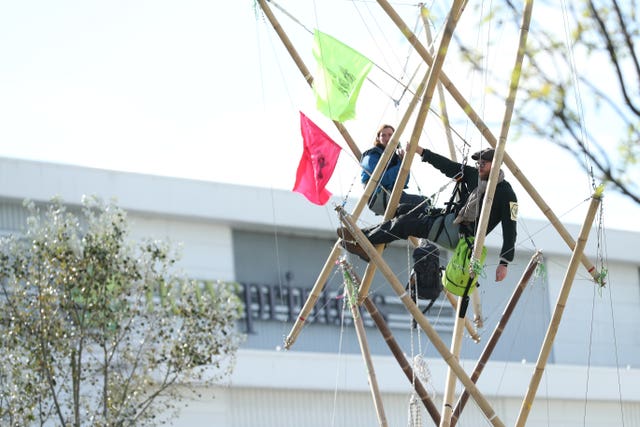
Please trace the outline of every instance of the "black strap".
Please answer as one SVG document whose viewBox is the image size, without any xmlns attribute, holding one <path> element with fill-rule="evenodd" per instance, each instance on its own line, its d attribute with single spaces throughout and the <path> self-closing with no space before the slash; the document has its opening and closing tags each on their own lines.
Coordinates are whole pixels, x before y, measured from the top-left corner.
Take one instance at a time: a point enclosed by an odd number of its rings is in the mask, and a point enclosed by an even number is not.
<svg viewBox="0 0 640 427">
<path fill-rule="evenodd" d="M 468 309 L 469 297 L 468 295 L 472 285 L 473 279 L 470 275 L 462 297 L 462 300 L 460 305 L 459 318 L 464 318 Z M 465 236 L 464 238 L 465 242 L 470 250 L 473 250 L 469 237 Z"/>
<path fill-rule="evenodd" d="M 422 310 L 422 312 L 426 317 L 426 314 L 428 311 L 433 305 L 438 298 L 433 298 L 435 299 L 430 300 L 426 308 Z M 412 320 L 411 327 L 412 329 L 416 329 L 417 327 L 417 323 L 414 317 Z M 417 304 L 416 300 L 413 301 Z M 466 314 L 466 309 L 465 312 Z"/>
<path fill-rule="evenodd" d="M 456 177 L 457 182 L 452 193 L 450 198 L 448 202 L 445 202 L 445 212 L 458 214 L 459 211 L 464 203 L 465 203 L 469 193 L 466 183 L 462 179 L 463 175 L 458 176 L 460 177 Z M 458 197 L 458 201 L 456 201 L 456 197 Z"/>
</svg>

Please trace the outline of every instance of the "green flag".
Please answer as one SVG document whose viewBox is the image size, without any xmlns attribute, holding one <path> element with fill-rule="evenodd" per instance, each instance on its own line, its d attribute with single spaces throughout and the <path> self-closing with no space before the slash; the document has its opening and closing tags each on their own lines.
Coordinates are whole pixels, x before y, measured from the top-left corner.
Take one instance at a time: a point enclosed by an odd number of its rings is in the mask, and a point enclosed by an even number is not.
<svg viewBox="0 0 640 427">
<path fill-rule="evenodd" d="M 313 54 L 317 61 L 318 67 L 313 86 L 318 110 L 333 120 L 342 122 L 355 117 L 355 105 L 361 87 L 372 65 L 371 61 L 356 51 L 330 36 L 315 29 L 314 36 Z"/>
</svg>

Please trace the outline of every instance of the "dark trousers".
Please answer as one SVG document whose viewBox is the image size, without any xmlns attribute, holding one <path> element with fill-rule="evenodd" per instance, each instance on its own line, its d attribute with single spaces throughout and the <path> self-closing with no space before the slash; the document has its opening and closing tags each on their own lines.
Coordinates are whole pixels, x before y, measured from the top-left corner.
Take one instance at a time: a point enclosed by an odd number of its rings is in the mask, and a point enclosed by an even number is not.
<svg viewBox="0 0 640 427">
<path fill-rule="evenodd" d="M 430 207 L 430 203 L 425 196 L 410 194 L 403 191 L 399 200 L 398 206 L 395 213 L 395 217 L 399 216 L 415 208 L 425 210 Z M 383 215 L 387 207 L 389 196 L 384 190 L 382 190 L 372 195 L 368 204 L 369 208 L 377 215 Z"/>
<path fill-rule="evenodd" d="M 373 245 L 387 243 L 401 239 L 406 239 L 410 236 L 414 236 L 420 238 L 427 238 L 430 230 L 436 217 L 428 214 L 423 209 L 418 209 L 398 216 L 377 226 L 363 230 L 364 233 Z"/>
</svg>

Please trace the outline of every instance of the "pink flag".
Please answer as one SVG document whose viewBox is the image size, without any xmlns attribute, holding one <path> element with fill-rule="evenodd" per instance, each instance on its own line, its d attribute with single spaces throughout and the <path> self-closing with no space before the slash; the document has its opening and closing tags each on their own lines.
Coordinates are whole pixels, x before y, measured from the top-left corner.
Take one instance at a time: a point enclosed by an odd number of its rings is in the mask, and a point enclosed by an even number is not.
<svg viewBox="0 0 640 427">
<path fill-rule="evenodd" d="M 303 153 L 297 170 L 296 179 L 293 191 L 298 192 L 305 196 L 310 202 L 320 205 L 324 205 L 329 200 L 331 193 L 325 187 L 332 175 L 338 160 L 341 148 L 327 135 L 300 111 L 301 125 L 301 131 L 303 139 L 304 147 Z"/>
</svg>

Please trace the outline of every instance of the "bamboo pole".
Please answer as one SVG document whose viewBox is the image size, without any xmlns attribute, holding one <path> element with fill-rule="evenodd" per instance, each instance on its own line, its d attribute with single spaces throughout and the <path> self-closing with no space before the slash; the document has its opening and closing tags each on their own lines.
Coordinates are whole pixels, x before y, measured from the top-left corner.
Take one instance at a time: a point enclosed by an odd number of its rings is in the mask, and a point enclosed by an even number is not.
<svg viewBox="0 0 640 427">
<path fill-rule="evenodd" d="M 379 424 L 382 427 L 387 427 L 387 421 L 378 385 L 372 360 L 364 327 L 362 318 L 359 311 L 357 301 L 357 294 L 356 285 L 354 279 L 351 275 L 344 259 L 340 264 L 343 271 L 343 276 L 345 280 L 345 289 L 350 307 L 358 340 L 363 358 L 367 369 L 368 379 L 369 384 L 374 402 Z"/>
<path fill-rule="evenodd" d="M 394 274 L 392 270 L 362 232 L 356 225 L 353 220 L 344 210 L 341 206 L 337 206 L 336 209 L 344 225 L 350 230 L 357 242 L 363 249 L 391 285 L 393 289 L 424 331 L 444 360 L 451 368 L 461 382 L 466 388 L 490 423 L 495 426 L 504 426 L 504 424 L 493 410 L 489 403 L 479 390 L 476 385 L 472 382 L 459 363 L 457 359 L 448 349 L 428 320 L 423 314 L 417 305 L 411 298 L 410 293 L 406 291 Z"/>
<path fill-rule="evenodd" d="M 522 19 L 519 42 L 514 66 L 511 75 L 508 95 L 505 103 L 506 105 L 505 112 L 503 117 L 501 130 L 498 142 L 495 148 L 495 153 L 486 192 L 484 198 L 480 217 L 474 244 L 474 251 L 472 257 L 476 260 L 480 259 L 482 250 L 486 236 L 486 231 L 492 206 L 494 196 L 500 170 L 506 150 L 507 137 L 509 129 L 518 88 L 521 72 L 532 13 L 533 0 L 526 0 Z M 471 294 L 474 307 L 474 311 L 476 324 L 480 327 L 482 324 L 482 316 L 481 307 L 479 299 L 479 291 Z"/>
<path fill-rule="evenodd" d="M 286 34 L 268 5 L 266 0 L 257 0 L 261 8 L 267 17 L 272 26 L 278 35 L 292 58 L 308 84 L 312 87 L 313 85 L 313 79 L 312 75 L 304 63 Z M 361 159 L 361 153 L 358 147 L 344 126 L 339 121 L 333 121 L 334 124 L 351 150 L 356 159 Z"/>
<path fill-rule="evenodd" d="M 422 383 L 419 379 L 415 377 L 413 370 L 385 321 L 383 317 L 378 310 L 374 302 L 368 296 L 364 299 L 363 304 L 382 335 L 389 348 L 409 381 L 413 386 L 416 392 L 422 401 L 427 411 L 430 415 L 435 424 L 439 424 L 440 415 L 436 407 Z"/>
<path fill-rule="evenodd" d="M 450 160 L 457 161 L 456 156 L 451 129 L 449 122 L 442 82 L 438 81 L 437 86 L 439 105 L 441 113 L 440 116 L 443 124 L 449 150 Z M 420 5 L 421 18 L 422 18 L 428 44 L 432 45 L 433 40 L 429 23 L 427 19 L 428 11 L 422 2 Z M 475 329 L 471 324 L 470 320 L 465 316 L 464 322 L 466 328 L 474 342 L 479 342 L 480 338 Z M 457 302 L 454 296 L 445 290 L 445 294 L 453 309 L 457 312 Z M 431 53 L 433 54 L 433 49 L 431 49 Z"/>
<path fill-rule="evenodd" d="M 530 196 L 549 221 L 572 251 L 575 246 L 575 242 L 570 234 L 546 202 L 508 154 L 504 153 L 504 163 Z M 497 140 L 484 122 L 443 71 L 439 76 L 443 85 L 491 146 L 495 148 L 497 144 Z M 433 58 L 402 19 L 393 9 L 386 0 L 376 0 L 403 34 L 425 61 L 429 65 L 433 63 Z M 589 259 L 583 254 L 580 260 L 596 283 L 602 284 L 599 273 Z"/>
<path fill-rule="evenodd" d="M 476 330 L 469 319 L 466 316 L 464 320 L 465 322 L 465 326 L 472 340 L 477 343 L 480 342 L 481 339 Z M 445 289 L 442 289 L 446 297 L 450 303 L 455 312 L 457 312 L 457 301 L 456 297 Z"/>
<path fill-rule="evenodd" d="M 334 245 L 317 279 L 316 280 L 306 301 L 297 317 L 291 330 L 284 341 L 284 347 L 287 351 L 293 345 L 301 332 L 308 317 L 320 296 L 327 280 L 341 251 L 340 241 L 338 240 Z"/>
<path fill-rule="evenodd" d="M 441 413 L 440 427 L 446 427 L 450 426 L 452 411 L 452 405 L 454 397 L 456 376 L 452 369 L 449 367 L 446 378 Z M 450 351 L 458 361 L 461 349 L 462 339 L 462 331 L 465 314 L 463 311 L 463 298 L 458 296 L 457 300 L 456 313 Z"/>
<path fill-rule="evenodd" d="M 429 70 L 426 88 L 409 143 L 409 147 L 402 161 L 399 173 L 396 179 L 386 212 L 384 218 L 388 220 L 392 218 L 402 193 L 418 144 L 427 116 L 432 98 L 438 81 L 438 77 L 443 67 L 449 44 L 459 17 L 462 6 L 466 0 L 454 0 L 446 25 L 445 30 L 438 49 L 438 53 Z M 375 272 L 375 265 L 369 264 L 366 270 L 362 288 L 360 289 L 359 298 L 360 302 L 367 295 L 371 281 Z M 378 245 L 378 251 L 380 254 L 385 245 Z"/>
<path fill-rule="evenodd" d="M 400 136 L 403 133 L 414 110 L 417 105 L 421 95 L 425 90 L 428 80 L 429 72 L 427 72 L 417 89 L 402 118 L 397 130 L 393 134 L 391 143 L 393 142 L 395 147 L 398 145 Z M 400 182 L 405 183 L 407 175 L 401 171 L 397 177 L 392 191 L 392 195 L 388 202 L 387 208 L 383 217 L 383 221 L 388 220 L 394 216 L 396 211 L 400 196 L 394 198 L 393 195 L 396 192 Z M 369 264 L 366 269 L 359 292 L 359 302 L 361 303 L 368 293 L 372 281 L 375 274 L 375 265 Z M 381 254 L 385 245 L 377 245 L 376 250 Z M 410 239 L 413 245 L 417 246 L 415 239 Z M 381 166 L 382 158 L 378 163 L 377 167 Z M 399 189 L 401 195 L 404 184 Z M 406 154 L 403 160 L 403 164 L 408 155 Z"/>
<path fill-rule="evenodd" d="M 470 377 L 473 382 L 476 383 L 498 342 L 517 304 L 537 266 L 541 263 L 542 255 L 541 251 L 536 251 L 530 260 L 517 286 L 514 290 L 510 299 L 502 314 L 500 319 L 493 332 L 486 344 L 474 368 Z M 458 399 L 453 411 L 451 422 L 451 427 L 455 426 L 461 413 L 467 402 L 469 397 L 469 393 L 465 390 Z"/>
<path fill-rule="evenodd" d="M 413 158 L 419 142 L 430 107 L 431 103 L 444 63 L 450 42 L 452 38 L 454 30 L 459 18 L 461 9 L 466 0 L 454 0 L 446 23 L 444 32 L 439 44 L 436 57 L 429 70 L 429 74 L 425 91 L 410 140 L 409 147 L 401 165 L 400 173 L 396 182 L 391 196 L 390 203 L 399 201 Z"/>
<path fill-rule="evenodd" d="M 527 393 L 522 403 L 521 409 L 516 423 L 516 427 L 523 427 L 526 423 L 527 418 L 534 400 L 536 392 L 546 365 L 569 295 L 576 273 L 581 256 L 583 252 L 598 208 L 602 198 L 603 186 L 601 185 L 595 190 L 586 216 L 580 232 L 578 240 L 571 257 L 567 271 L 564 278 L 551 321 L 549 325 L 543 342 L 534 373 L 531 380 Z"/>
<path fill-rule="evenodd" d="M 454 30 L 461 15 L 462 9 L 466 2 L 465 0 L 455 0 L 452 5 L 446 21 L 445 28 L 443 35 L 438 46 L 436 58 L 431 66 L 429 78 L 422 105 L 417 118 L 416 123 L 405 158 L 401 167 L 401 172 L 405 167 L 408 172 L 408 167 L 412 160 L 420 138 L 433 95 L 439 81 L 439 75 L 442 70 L 445 58 Z M 457 356 L 461 342 L 463 325 L 456 319 L 456 325 L 458 325 L 459 332 L 455 337 L 452 349 L 453 354 Z M 440 426 L 447 426 L 450 413 L 446 414 L 451 408 L 445 404 L 441 412 Z M 451 382 L 456 381 L 450 369 Z M 392 193 L 392 199 L 396 195 Z M 398 180 L 395 185 L 398 186 Z"/>
</svg>

